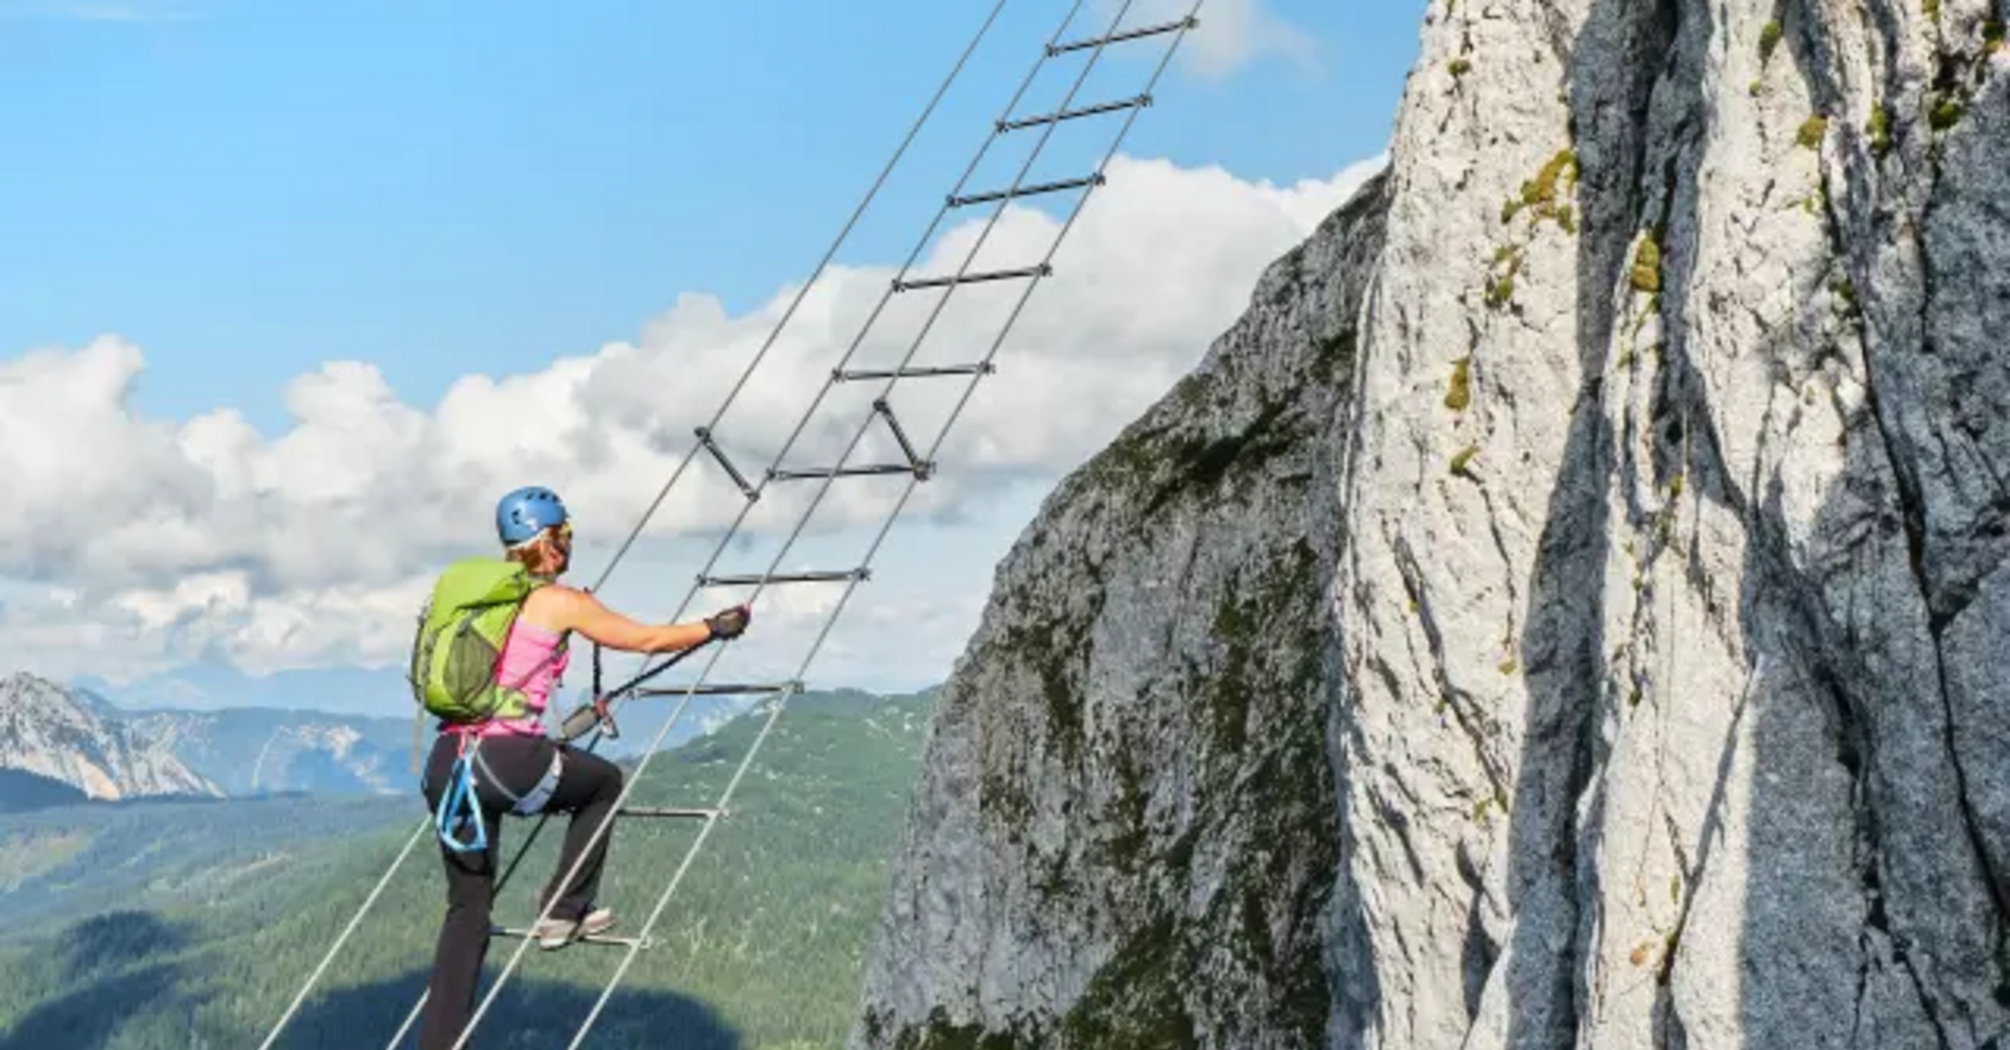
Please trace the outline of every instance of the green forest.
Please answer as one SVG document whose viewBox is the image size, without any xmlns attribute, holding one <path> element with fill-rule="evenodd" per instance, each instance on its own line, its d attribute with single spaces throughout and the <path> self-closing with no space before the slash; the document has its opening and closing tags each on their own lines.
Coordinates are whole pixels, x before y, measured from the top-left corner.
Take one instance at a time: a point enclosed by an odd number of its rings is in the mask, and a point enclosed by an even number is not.
<svg viewBox="0 0 2010 1050">
<path fill-rule="evenodd" d="M 295 798 L 68 807 L 0 818 L 0 881 L 14 933 L 0 952 L 0 1050 L 255 1048 L 425 814 L 417 796 L 407 800 Z M 806 694 L 791 700 L 620 987 L 594 1026 L 593 1047 L 796 1048 L 841 1046 L 856 1006 L 863 961 L 916 770 L 932 694 L 893 697 L 843 692 Z M 422 840 L 290 1025 L 281 1047 L 354 1050 L 385 1046 L 422 993 L 445 896 L 438 850 Z M 612 975 L 624 949 L 576 943 L 556 953 L 530 949 L 474 1041 L 485 1050 L 564 1045 Z M 635 935 L 699 831 L 697 822 L 631 819 L 618 822 L 601 900 L 621 917 L 614 934 Z M 656 757 L 629 798 L 637 806 L 708 806 L 715 802 L 763 720 L 759 708 L 717 732 Z M 535 916 L 535 893 L 553 870 L 563 817 L 547 824 L 499 894 L 496 922 L 521 929 Z M 506 864 L 537 822 L 513 817 L 503 827 Z M 491 979 L 520 942 L 497 937 L 489 954 Z"/>
</svg>

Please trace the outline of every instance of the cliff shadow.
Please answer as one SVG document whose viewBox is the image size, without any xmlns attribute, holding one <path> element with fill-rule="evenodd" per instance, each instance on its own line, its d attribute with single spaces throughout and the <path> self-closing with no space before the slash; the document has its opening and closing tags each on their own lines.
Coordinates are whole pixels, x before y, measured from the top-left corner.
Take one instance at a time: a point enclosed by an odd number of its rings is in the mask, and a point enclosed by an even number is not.
<svg viewBox="0 0 2010 1050">
<path fill-rule="evenodd" d="M 144 912 L 124 911 L 94 917 L 66 928 L 51 961 L 52 990 L 0 1035 L 0 1050 L 96 1050 L 108 1046 L 255 1045 L 278 1018 L 280 999 L 269 1000 L 270 1011 L 242 1022 L 243 1008 L 232 1005 L 218 1018 L 217 1007 L 237 998 L 239 982 L 225 977 L 219 959 L 185 954 L 135 966 L 145 958 L 175 955 L 196 946 L 185 928 Z M 312 999 L 288 1025 L 276 1045 L 289 1050 L 352 1050 L 385 1045 L 424 990 L 429 971 L 421 967 L 389 980 L 329 991 Z M 596 1022 L 589 1045 L 614 1048 L 672 1046 L 694 1050 L 739 1050 L 744 1040 L 708 1003 L 679 993 L 623 987 L 612 996 Z M 600 988 L 518 977 L 482 1021 L 471 1044 L 484 1050 L 524 1050 L 566 1045 L 593 1006 Z M 398 1045 L 404 1050 L 416 1047 L 416 1030 Z"/>
<path fill-rule="evenodd" d="M 1793 493 L 1778 464 L 1762 461 L 1741 493 L 1712 440 L 1696 465 L 1718 486 L 1697 493 L 1734 509 L 1746 524 L 1746 560 L 1740 584 L 1738 630 L 1751 661 L 1748 822 L 1741 916 L 1739 1021 L 1750 1038 L 1817 1047 L 1966 1048 L 2010 1044 L 2010 892 L 2001 869 L 2010 837 L 1979 814 L 2006 801 L 1999 765 L 2010 713 L 2001 670 L 1969 665 L 2001 661 L 2003 602 L 1981 593 L 2010 554 L 2001 476 L 1993 500 L 1967 501 L 1992 421 L 2010 416 L 2010 375 L 1999 334 L 2010 318 L 2010 273 L 1986 246 L 2010 237 L 2000 192 L 1948 228 L 1945 179 L 1974 182 L 2010 166 L 2003 135 L 2010 94 L 2001 76 L 1986 81 L 1986 57 L 1962 58 L 1958 20 L 1938 18 L 1932 94 L 1966 81 L 1980 86 L 1973 116 L 1946 124 L 1879 96 L 1891 117 L 1883 135 L 1904 166 L 1881 165 L 1876 127 L 1841 128 L 1851 36 L 1862 32 L 1890 68 L 1905 46 L 1898 4 L 1877 0 L 1860 16 L 1781 3 L 1781 40 L 1817 114 L 1827 114 L 1817 210 L 1828 240 L 1829 269 L 1800 290 L 1799 310 L 1760 350 L 1791 398 L 1834 400 L 1842 417 L 1840 464 L 1811 515 L 1792 511 Z M 1716 419 L 1687 354 L 1672 359 L 1685 404 Z M 1847 407 L 1823 364 L 1861 386 L 1861 405 Z M 1995 634 L 1977 651 L 1975 629 Z"/>
<path fill-rule="evenodd" d="M 128 964 L 148 957 L 172 954 L 188 946 L 191 940 L 186 926 L 169 922 L 149 912 L 134 910 L 120 910 L 93 916 L 73 924 L 62 932 L 54 962 L 66 981 L 74 982 L 121 964 Z"/>
<path fill-rule="evenodd" d="M 1720 422 L 1752 405 L 1714 397 L 1689 342 L 1691 275 L 1699 269 L 1701 139 L 1713 114 L 1699 87 L 1712 27 L 1700 2 L 1680 9 L 1704 29 L 1685 33 L 1649 128 L 1651 226 L 1661 250 L 1655 303 L 1665 335 L 1644 419 L 1627 412 L 1621 458 L 1629 474 L 1669 497 L 1656 511 L 1634 505 L 1631 485 L 1625 515 L 1656 559 L 1674 559 L 1678 608 L 1664 621 L 1651 586 L 1644 594 L 1665 679 L 1635 681 L 1658 704 L 1729 712 L 1699 828 L 1681 828 L 1678 918 L 1655 967 L 1657 1045 L 1686 1046 L 1685 1005 L 1705 1013 L 1714 1032 L 1731 1025 L 1746 1047 L 1970 1048 L 2003 1036 L 2005 907 L 1988 859 L 2007 844 L 1987 841 L 1969 809 L 1930 577 L 1921 560 L 1926 502 L 1910 475 L 1894 414 L 1925 409 L 1879 403 L 1900 376 L 1880 356 L 1920 353 L 1919 334 L 1892 316 L 1881 329 L 1870 249 L 1846 243 L 1829 198 L 1866 204 L 1865 152 L 1842 134 L 1839 179 L 1825 165 L 1819 206 L 1835 273 L 1799 268 L 1795 315 L 1769 324 L 1758 344 L 1737 352 L 1756 356 L 1771 382 L 1752 460 L 1732 466 Z M 1791 485 L 1789 453 L 1809 453 L 1807 436 L 1782 453 L 1769 446 L 1826 393 L 1842 418 L 1840 465 L 1810 513 Z M 1776 15 L 1817 112 L 1843 112 L 1819 13 L 1782 3 Z M 1742 662 L 1734 679 L 1679 667 L 1685 631 L 1714 634 L 1705 643 Z M 1718 529 L 1735 523 L 1742 552 L 1735 564 L 1710 565 L 1702 504 Z M 1736 983 L 1686 986 L 1679 978 L 1685 958 L 1704 958 Z M 1867 396 L 1852 410 L 1835 390 L 1839 371 L 1862 385 Z M 1580 841 L 1596 849 L 1600 813 L 1588 819 Z M 2008 294 L 2002 272 L 1969 274 Z M 1700 694 L 1696 683 L 1715 681 L 1722 695 Z M 1865 289 L 1868 311 L 1858 306 L 1850 287 Z M 1933 396 L 1917 386 L 1895 396 Z M 1630 461 L 1643 445 L 1650 462 Z"/>
<path fill-rule="evenodd" d="M 182 961 L 169 958 L 191 945 L 188 928 L 143 911 L 123 910 L 94 916 L 65 927 L 55 940 L 48 971 L 60 991 L 41 1000 L 0 1035 L 0 1050 L 61 1050 L 102 1046 L 114 1038 L 133 1016 L 159 1009 L 184 997 L 180 991 L 196 972 Z M 158 961 L 135 966 L 151 958 Z"/>
<path fill-rule="evenodd" d="M 1680 0 L 1597 0 L 1568 44 L 1564 89 L 1570 107 L 1579 221 L 1574 302 L 1579 387 L 1573 393 L 1564 452 L 1549 493 L 1528 587 L 1517 654 L 1528 703 L 1512 792 L 1506 891 L 1514 921 L 1507 945 L 1489 944 L 1477 916 L 1471 922 L 1466 958 L 1469 1013 L 1477 1015 L 1481 986 L 1500 980 L 1508 1000 L 1504 1045 L 1512 1050 L 1574 1047 L 1586 994 L 1581 982 L 1590 923 L 1583 913 L 1580 846 L 1594 849 L 1603 798 L 1595 796 L 1581 826 L 1577 808 L 1601 759 L 1596 731 L 1605 684 L 1606 631 L 1601 596 L 1611 550 L 1612 497 L 1621 444 L 1607 409 L 1603 380 L 1627 293 L 1631 251 L 1650 199 L 1643 178 L 1652 125 L 1648 115 L 1665 64 L 1645 57 L 1670 54 L 1681 18 L 1708 18 L 1698 4 L 1684 10 Z"/>
<path fill-rule="evenodd" d="M 1807 1041 L 1817 1014 L 1850 1015 L 1820 995 L 1821 969 L 1808 956 L 1837 948 L 1822 941 L 1825 901 L 1816 881 L 1780 876 L 1807 864 L 1821 830 L 1806 807 L 1765 795 L 1780 769 L 1808 776 L 1814 751 L 1849 762 L 1853 749 L 1832 738 L 1810 750 L 1809 729 L 1848 727 L 1851 702 L 1836 695 L 1849 674 L 1833 666 L 1764 667 L 1765 653 L 1821 652 L 1822 614 L 1807 587 L 1794 586 L 1777 499 L 1755 508 L 1726 465 L 1708 387 L 1692 361 L 1688 325 L 1690 276 L 1698 270 L 1701 175 L 1713 112 L 1707 96 L 1717 29 L 1710 6 L 1700 0 L 1598 0 L 1573 45 L 1571 110 L 1590 125 L 1575 127 L 1584 233 L 1579 250 L 1578 333 L 1583 376 L 1534 569 L 1521 652 L 1530 702 L 1515 793 L 1509 886 L 1517 920 L 1508 958 L 1509 1048 L 1575 1047 L 1590 1015 L 1589 949 L 1612 917 L 1597 914 L 1601 865 L 1610 794 L 1591 785 L 1614 758 L 1598 732 L 1602 721 L 1621 734 L 1653 731 L 1626 724 L 1654 705 L 1729 710 L 1727 736 L 1714 759 L 1701 827 L 1687 827 L 1657 804 L 1644 815 L 1668 822 L 1678 860 L 1676 921 L 1629 961 L 1654 987 L 1649 1021 L 1656 1046 L 1681 1048 L 1688 1039 L 1673 983 L 1698 891 L 1724 841 L 1727 808 L 1747 792 L 1751 835 L 1738 844 L 1745 870 L 1777 881 L 1745 880 L 1742 900 L 1723 909 L 1736 925 L 1702 930 L 1696 951 L 1735 956 L 1736 1001 L 1703 1004 L 1753 1047 L 1834 1045 Z M 1727 509 L 1745 528 L 1745 559 L 1729 595 L 1701 561 L 1698 534 L 1681 534 L 1683 495 Z M 1683 630 L 1718 630 L 1725 647 L 1748 657 L 1742 695 L 1701 695 L 1681 667 Z M 1607 637 L 1606 581 L 1613 562 L 1614 528 L 1629 536 L 1640 606 L 1630 638 Z M 1673 558 L 1678 602 L 1705 609 L 1700 616 L 1664 615 L 1653 568 Z M 1797 940 L 1820 948 L 1769 956 L 1750 947 Z M 1602 389 L 1614 353 L 1633 389 Z M 1786 712 L 1788 703 L 1823 697 L 1826 710 Z M 1642 320 L 1660 340 L 1640 336 Z"/>
<path fill-rule="evenodd" d="M 420 967 L 392 979 L 326 992 L 303 1007 L 276 1045 L 285 1050 L 352 1050 L 360 1045 L 379 1047 L 394 1034 L 424 990 L 430 971 Z M 586 1041 L 593 1047 L 628 1048 L 671 1046 L 684 1050 L 740 1050 L 744 1038 L 704 1001 L 675 992 L 623 987 L 610 997 Z M 542 1050 L 567 1045 L 592 1008 L 601 988 L 517 977 L 478 1024 L 469 1045 L 485 1050 Z M 424 1022 L 423 1014 L 397 1048 L 407 1050 L 417 1047 L 417 1030 Z M 490 985 L 485 981 L 476 1002 Z M 490 966 L 488 976 L 491 982 L 496 969 Z"/>
<path fill-rule="evenodd" d="M 177 963 L 156 963 L 111 976 L 83 982 L 55 997 L 38 1003 L 0 1035 L 0 1050 L 94 1050 L 107 1046 L 135 1021 L 179 1005 L 192 1010 L 203 1001 L 180 991 L 193 972 Z"/>
</svg>

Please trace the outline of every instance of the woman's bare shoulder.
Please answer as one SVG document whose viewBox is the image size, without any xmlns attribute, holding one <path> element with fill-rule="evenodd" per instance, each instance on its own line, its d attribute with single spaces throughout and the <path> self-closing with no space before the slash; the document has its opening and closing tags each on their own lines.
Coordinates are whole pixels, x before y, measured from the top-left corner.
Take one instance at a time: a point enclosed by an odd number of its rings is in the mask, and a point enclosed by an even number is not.
<svg viewBox="0 0 2010 1050">
<path fill-rule="evenodd" d="M 521 615 L 540 626 L 555 630 L 570 629 L 581 610 L 596 603 L 589 592 L 566 584 L 554 582 L 539 587 L 525 599 Z"/>
</svg>

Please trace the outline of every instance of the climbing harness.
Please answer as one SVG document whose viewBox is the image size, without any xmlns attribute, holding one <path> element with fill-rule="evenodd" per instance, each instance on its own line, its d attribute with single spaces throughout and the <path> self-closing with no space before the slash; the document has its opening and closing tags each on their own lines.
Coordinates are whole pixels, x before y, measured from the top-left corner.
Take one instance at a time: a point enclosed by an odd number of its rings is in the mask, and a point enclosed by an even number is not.
<svg viewBox="0 0 2010 1050">
<path fill-rule="evenodd" d="M 487 765 L 477 747 L 470 756 L 492 785 L 512 803 L 511 812 L 521 816 L 533 816 L 539 814 L 556 790 L 562 774 L 564 749 L 554 748 L 551 759 L 544 774 L 530 792 L 520 797 L 509 791 Z"/>
<path fill-rule="evenodd" d="M 449 775 L 449 784 L 434 815 L 435 834 L 449 850 L 458 853 L 481 852 L 487 848 L 488 840 L 475 777 L 477 768 L 485 780 L 511 803 L 510 812 L 525 817 L 539 815 L 557 789 L 563 773 L 563 748 L 556 748 L 544 774 L 529 792 L 521 796 L 514 794 L 482 758 L 478 738 L 471 743 L 465 735 Z M 457 838 L 456 830 L 472 826 L 472 842 Z"/>
<path fill-rule="evenodd" d="M 600 580 L 605 582 L 702 450 L 746 498 L 674 616 L 681 617 L 699 589 L 752 586 L 749 605 L 771 585 L 834 583 L 845 585 L 792 677 L 756 683 L 715 683 L 708 680 L 724 648 L 718 646 L 693 683 L 645 689 L 642 684 L 704 646 L 689 648 L 605 693 L 596 686 L 593 699 L 565 721 L 586 735 L 611 731 L 614 705 L 631 698 L 679 698 L 677 705 L 624 782 L 609 819 L 600 822 L 588 840 L 588 851 L 611 831 L 613 817 L 698 819 L 702 824 L 635 936 L 595 936 L 584 942 L 622 947 L 623 955 L 566 1049 L 578 1050 L 632 966 L 779 718 L 859 583 L 870 579 L 870 564 L 917 485 L 936 476 L 935 456 L 983 377 L 995 371 L 994 358 L 1097 186 L 1188 31 L 1195 27 L 1202 0 L 1195 0 L 1184 19 L 1119 31 L 1135 0 L 1122 0 L 1104 32 L 1063 42 L 1086 0 L 1075 0 L 941 208 L 765 472 L 752 480 L 733 461 L 715 431 L 910 146 L 1008 2 L 999 0 L 855 211 L 738 379 L 611 559 Z M 630 795 L 695 696 L 769 696 L 759 727 L 714 805 L 704 809 L 629 806 Z M 785 572 L 780 567 L 838 479 L 870 475 L 907 475 L 909 480 L 855 569 Z M 920 365 L 913 358 L 953 294 L 964 285 L 1023 280 L 1023 290 L 982 357 L 969 364 Z M 980 272 L 971 267 L 1009 206 L 1022 198 L 1083 191 L 1036 265 Z M 815 482 L 814 493 L 765 571 L 742 575 L 714 573 L 719 556 L 732 549 L 753 506 L 771 484 Z M 788 469 L 784 463 L 836 384 L 884 383 L 835 465 Z M 1093 170 L 1083 177 L 1036 183 L 1025 180 L 1059 123 L 1121 113 L 1124 120 Z M 1133 96 L 1074 108 L 1073 101 L 1106 47 L 1172 34 L 1142 90 Z M 893 296 L 940 289 L 940 297 L 901 359 L 890 367 L 854 367 L 852 360 Z M 967 384 L 924 453 L 911 444 L 892 407 L 891 396 L 899 382 L 967 376 Z M 954 274 L 916 278 L 909 274 L 949 212 L 987 205 L 990 215 Z M 1040 136 L 1007 188 L 966 194 L 965 187 L 994 143 L 1025 131 Z M 1086 53 L 1086 63 L 1054 110 L 1031 116 L 1012 117 L 1040 70 L 1056 59 Z M 259 1049 L 269 1050 L 405 857 L 401 853 L 324 956 Z M 454 1046 L 464 1048 L 536 938 L 526 930 L 497 929 L 494 934 L 522 940 L 494 977 Z M 900 449 L 902 461 L 879 464 L 849 463 L 868 430 L 880 420 Z M 417 1022 L 428 998 L 422 993 L 387 1046 L 398 1047 Z M 585 853 L 557 883 L 575 880 Z M 528 852 L 546 813 L 515 856 Z M 547 902 L 531 928 L 547 919 L 555 901 Z"/>
</svg>

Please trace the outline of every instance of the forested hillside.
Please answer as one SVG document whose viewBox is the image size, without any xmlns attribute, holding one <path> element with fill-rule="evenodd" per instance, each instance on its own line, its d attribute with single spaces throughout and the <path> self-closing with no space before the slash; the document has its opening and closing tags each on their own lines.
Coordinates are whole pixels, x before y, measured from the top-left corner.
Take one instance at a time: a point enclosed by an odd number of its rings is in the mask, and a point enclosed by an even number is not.
<svg viewBox="0 0 2010 1050">
<path fill-rule="evenodd" d="M 331 856 L 350 850 L 357 837 L 415 822 L 422 809 L 410 799 L 326 799 L 290 796 L 255 800 L 136 800 L 114 803 L 96 801 L 46 807 L 0 817 L 0 919 L 13 934 L 40 934 L 93 914 L 135 906 L 238 910 L 258 886 L 316 878 Z"/>
<path fill-rule="evenodd" d="M 34 891 L 6 897 L 61 901 L 75 893 L 92 901 L 0 950 L 0 1050 L 91 1048 L 114 1050 L 256 1045 L 414 827 L 422 811 L 410 799 L 268 800 L 45 811 L 0 822 L 8 885 Z M 904 810 L 931 697 L 811 694 L 792 701 L 655 931 L 656 946 L 642 954 L 596 1028 L 595 1047 L 797 1047 L 838 1045 L 856 1001 L 862 956 Z M 436 853 L 422 843 L 280 1044 L 291 1048 L 382 1046 L 423 988 L 443 900 Z M 562 1045 L 618 961 L 618 949 L 579 945 L 527 957 L 500 1014 L 482 1026 L 483 1046 L 499 1048 Z M 630 820 L 619 825 L 602 899 L 622 916 L 621 932 L 636 932 L 697 829 Z M 654 761 L 636 792 L 636 805 L 704 805 L 717 796 L 760 723 L 749 717 Z M 533 894 L 552 869 L 559 826 L 547 827 L 503 893 L 497 921 L 519 926 L 532 917 Z M 523 842 L 534 822 L 513 819 L 505 828 L 506 851 Z M 66 813 L 93 812 L 98 823 L 66 824 Z M 492 967 L 516 944 L 498 940 Z"/>
</svg>

